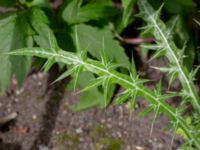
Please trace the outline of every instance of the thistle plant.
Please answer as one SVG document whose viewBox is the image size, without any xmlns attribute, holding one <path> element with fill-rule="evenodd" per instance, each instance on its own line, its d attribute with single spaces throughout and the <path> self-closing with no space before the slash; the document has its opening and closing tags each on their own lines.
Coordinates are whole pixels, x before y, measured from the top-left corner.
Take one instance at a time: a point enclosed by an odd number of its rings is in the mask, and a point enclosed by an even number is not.
<svg viewBox="0 0 200 150">
<path fill-rule="evenodd" d="M 170 84 L 178 77 L 182 85 L 182 91 L 180 95 L 182 96 L 185 101 L 189 101 L 191 103 L 198 113 L 200 112 L 200 99 L 195 88 L 193 81 L 195 78 L 195 72 L 197 71 L 193 71 L 192 70 L 190 74 L 189 72 L 184 64 L 184 57 L 186 57 L 184 54 L 184 49 L 178 49 L 174 42 L 173 43 L 172 32 L 173 28 L 175 25 L 176 21 L 175 19 L 174 24 L 169 30 L 166 26 L 160 19 L 160 13 L 162 6 L 158 11 L 154 11 L 152 7 L 148 4 L 146 0 L 141 0 L 143 1 L 138 1 L 140 12 L 139 16 L 140 16 L 147 22 L 147 26 L 143 28 L 147 30 L 152 30 L 152 32 L 156 39 L 156 44 L 154 45 L 148 45 L 148 47 L 152 49 L 156 49 L 157 52 L 155 53 L 154 57 L 164 56 L 168 58 L 169 62 L 169 63 L 168 67 L 166 67 L 156 68 L 160 70 L 160 71 L 167 72 L 170 77 L 169 84 Z"/>
<path fill-rule="evenodd" d="M 195 120 L 189 125 L 182 113 L 185 111 L 183 105 L 186 101 L 192 104 L 196 114 L 199 114 L 200 108 L 199 96 L 198 95 L 193 82 L 194 72 L 190 73 L 184 65 L 183 60 L 184 57 L 183 50 L 178 49 L 172 39 L 171 34 L 172 29 L 168 29 L 164 23 L 159 18 L 159 13 L 161 10 L 156 11 L 148 4 L 146 0 L 140 0 L 138 3 L 140 10 L 140 15 L 147 23 L 146 30 L 151 30 L 156 39 L 156 45 L 149 45 L 149 48 L 156 48 L 155 57 L 164 56 L 168 58 L 169 62 L 168 67 L 162 68 L 156 68 L 160 70 L 168 73 L 170 78 L 170 85 L 174 79 L 179 78 L 182 85 L 182 90 L 178 92 L 163 94 L 161 82 L 158 83 L 154 90 L 151 90 L 143 84 L 148 81 L 139 77 L 133 59 L 128 75 L 119 71 L 120 64 L 116 64 L 109 60 L 104 49 L 102 51 L 100 60 L 90 59 L 87 54 L 87 50 L 80 50 L 76 53 L 68 52 L 59 48 L 59 47 L 54 36 L 50 31 L 49 39 L 52 48 L 44 48 L 38 47 L 18 49 L 8 53 L 11 55 L 18 55 L 35 56 L 47 59 L 47 63 L 45 63 L 44 69 L 47 70 L 55 63 L 62 63 L 68 66 L 68 70 L 61 75 L 56 81 L 60 80 L 68 76 L 73 75 L 75 78 L 75 83 L 80 73 L 83 72 L 88 71 L 94 74 L 96 78 L 90 82 L 90 84 L 81 90 L 83 92 L 99 86 L 103 87 L 104 97 L 102 103 L 103 107 L 107 107 L 111 102 L 109 96 L 109 88 L 113 85 L 121 85 L 125 90 L 114 100 L 119 104 L 123 104 L 128 101 L 129 106 L 132 111 L 135 107 L 136 101 L 138 97 L 142 97 L 148 101 L 149 105 L 146 112 L 151 112 L 152 110 L 155 114 L 153 121 L 154 124 L 156 117 L 162 113 L 166 114 L 170 120 L 170 126 L 173 130 L 175 135 L 177 130 L 181 129 L 185 137 L 186 142 L 185 145 L 192 148 L 200 149 L 200 139 L 198 119 Z M 181 96 L 184 103 L 180 106 L 176 108 L 169 105 L 166 100 L 167 100 L 175 96 Z"/>
</svg>

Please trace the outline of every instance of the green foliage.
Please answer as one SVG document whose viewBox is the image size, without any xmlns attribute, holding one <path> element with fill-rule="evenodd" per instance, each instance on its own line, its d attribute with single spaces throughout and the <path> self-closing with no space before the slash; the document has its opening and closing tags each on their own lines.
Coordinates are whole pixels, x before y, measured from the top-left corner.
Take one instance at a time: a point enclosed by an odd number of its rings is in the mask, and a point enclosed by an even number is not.
<svg viewBox="0 0 200 150">
<path fill-rule="evenodd" d="M 79 39 L 79 43 L 80 49 L 85 49 L 94 57 L 99 59 L 100 61 L 101 57 L 101 51 L 99 50 L 103 49 L 103 44 L 104 46 L 104 48 L 110 60 L 124 66 L 129 67 L 129 62 L 128 58 L 124 52 L 123 48 L 120 46 L 119 42 L 113 39 L 113 35 L 112 34 L 107 26 L 105 28 L 101 29 L 87 25 L 81 24 L 76 26 L 77 28 L 77 35 Z M 75 44 L 75 35 L 73 38 Z"/>
<path fill-rule="evenodd" d="M 184 99 L 191 102 L 194 108 L 196 108 L 199 113 L 200 109 L 200 99 L 195 88 L 194 83 L 193 83 L 190 75 L 189 72 L 183 63 L 183 58 L 185 57 L 181 49 L 178 49 L 178 48 L 173 41 L 171 34 L 172 29 L 170 28 L 168 29 L 165 25 L 159 18 L 160 8 L 158 11 L 154 11 L 151 7 L 147 5 L 146 1 L 140 1 L 139 4 L 141 12 L 140 14 L 143 19 L 148 22 L 148 24 L 146 28 L 146 30 L 151 30 L 156 38 L 157 39 L 157 45 L 155 46 L 159 47 L 155 55 L 160 57 L 160 54 L 165 55 L 168 59 L 170 63 L 169 62 L 169 67 L 161 68 L 156 68 L 160 70 L 160 71 L 167 72 L 170 76 L 171 83 L 175 78 L 177 76 L 178 76 L 183 87 L 182 91 L 182 95 Z"/>
<path fill-rule="evenodd" d="M 74 0 L 67 4 L 63 11 L 62 16 L 63 20 L 70 24 L 82 23 L 87 22 L 91 20 L 96 20 L 108 18 L 117 14 L 118 12 L 112 5 L 111 1 L 109 1 L 103 2 L 99 0 L 99 1 L 92 2 L 82 6 L 82 0 Z"/>
<path fill-rule="evenodd" d="M 0 0 L 0 6 L 10 7 L 11 6 L 15 5 L 17 0 Z"/>
<path fill-rule="evenodd" d="M 200 99 L 194 81 L 199 70 L 193 68 L 197 54 L 196 49 L 197 36 L 193 36 L 192 29 L 190 22 L 186 23 L 191 13 L 196 12 L 197 6 L 192 0 L 169 0 L 164 3 L 156 0 L 139 0 L 137 4 L 139 9 L 139 16 L 146 24 L 140 33 L 141 37 L 154 37 L 156 41 L 149 44 L 141 43 L 142 57 L 148 60 L 149 50 L 154 50 L 150 60 L 160 57 L 166 57 L 168 65 L 163 67 L 153 66 L 153 68 L 165 73 L 169 79 L 169 87 L 177 80 L 181 83 L 181 87 L 180 91 L 168 92 L 163 92 L 162 80 L 158 82 L 154 89 L 149 89 L 146 83 L 148 80 L 141 78 L 137 72 L 134 60 L 130 61 L 131 57 L 126 54 L 124 49 L 116 39 L 114 33 L 123 33 L 129 24 L 134 25 L 138 18 L 133 19 L 134 7 L 136 4 L 136 0 L 122 0 L 119 8 L 114 6 L 111 0 L 93 0 L 89 1 L 85 0 L 73 0 L 67 1 L 61 6 L 61 10 L 57 13 L 52 10 L 48 1 L 36 0 L 31 1 L 21 0 L 17 4 L 13 1 L 0 1 L 0 5 L 11 7 L 17 5 L 20 7 L 14 12 L 7 13 L 0 16 L 0 70 L 0 81 L 1 91 L 5 91 L 12 76 L 16 76 L 17 80 L 22 83 L 31 66 L 31 56 L 39 57 L 46 60 L 43 66 L 44 71 L 47 71 L 56 63 L 63 67 L 67 67 L 67 71 L 62 74 L 55 82 L 59 81 L 69 76 L 73 77 L 72 78 L 73 89 L 79 88 L 81 94 L 80 103 L 70 107 L 75 111 L 78 111 L 92 107 L 107 108 L 113 101 L 117 104 L 122 104 L 127 103 L 131 111 L 137 108 L 138 97 L 142 97 L 150 103 L 143 113 L 143 116 L 153 111 L 154 113 L 152 124 L 151 132 L 158 116 L 162 113 L 166 114 L 170 120 L 169 126 L 173 129 L 174 135 L 179 134 L 183 136 L 185 140 L 184 147 L 200 149 L 199 119 L 200 109 Z M 115 149 L 122 144 L 118 141 L 113 141 L 109 139 L 101 139 L 100 144 L 106 145 L 108 149 Z M 176 107 L 171 106 L 167 100 L 177 96 L 181 98 L 181 104 Z M 188 104 L 192 104 L 193 110 L 189 117 L 184 116 Z M 115 90 L 117 86 L 121 86 L 125 90 L 113 99 Z M 199 23 L 196 18 L 195 22 Z"/>
<path fill-rule="evenodd" d="M 122 5 L 124 10 L 123 11 L 122 21 L 123 27 L 124 29 L 129 23 L 130 25 L 130 21 L 131 22 L 134 20 L 130 17 L 132 17 L 133 7 L 136 1 L 137 0 L 122 0 Z"/>
<path fill-rule="evenodd" d="M 2 16 L 0 20 L 0 25 L 1 29 L 0 30 L 0 36 L 1 42 L 0 46 L 1 52 L 3 49 L 3 53 L 0 53 L 0 60 L 1 66 L 0 64 L 0 69 L 5 71 L 1 71 L 0 75 L 1 91 L 5 91 L 9 83 L 9 81 L 12 75 L 15 74 L 20 84 L 22 84 L 23 80 L 28 72 L 30 67 L 31 61 L 30 57 L 14 57 L 6 55 L 5 57 L 5 53 L 11 51 L 9 50 L 14 49 L 22 47 L 27 47 L 32 46 L 33 40 L 31 36 L 33 32 L 30 27 L 26 18 L 26 17 L 21 14 L 12 13 L 14 14 L 9 14 L 5 16 Z M 18 69 L 21 68 L 20 70 Z"/>
<path fill-rule="evenodd" d="M 184 120 L 181 115 L 181 113 L 182 113 L 180 109 L 175 109 L 166 103 L 165 100 L 172 96 L 166 95 L 160 95 L 160 89 L 155 89 L 154 93 L 147 88 L 143 86 L 143 82 L 141 82 L 139 78 L 131 78 L 132 75 L 129 76 L 118 72 L 108 67 L 102 62 L 94 60 L 88 58 L 84 60 L 79 56 L 75 54 L 61 50 L 57 51 L 49 51 L 49 49 L 37 48 L 27 48 L 23 49 L 20 49 L 13 52 L 10 52 L 10 54 L 15 55 L 27 55 L 27 56 L 31 55 L 38 56 L 44 58 L 51 58 L 53 57 L 55 61 L 64 63 L 69 65 L 78 66 L 76 65 L 81 65 L 85 68 L 82 70 L 86 70 L 92 72 L 97 75 L 100 76 L 96 79 L 101 79 L 100 82 L 104 88 L 104 93 L 106 93 L 105 90 L 106 92 L 105 81 L 109 78 L 110 82 L 106 84 L 118 84 L 127 89 L 138 91 L 145 99 L 149 101 L 151 108 L 152 106 L 155 111 L 156 109 L 156 115 L 161 113 L 162 112 L 163 112 L 169 116 L 170 118 L 175 131 L 176 131 L 178 127 L 182 129 L 185 133 L 187 135 L 188 139 L 192 139 L 194 143 L 199 148 L 199 144 L 198 140 L 197 135 L 192 132 L 192 128 L 186 124 Z M 99 84 L 99 80 L 95 80 L 95 84 L 94 85 L 98 86 Z M 90 86 L 85 88 L 90 89 Z M 106 99 L 103 100 L 106 102 Z"/>
<path fill-rule="evenodd" d="M 49 39 L 47 32 L 48 33 L 50 29 L 48 26 L 49 21 L 43 11 L 37 8 L 32 8 L 34 9 L 20 11 L 15 13 L 9 13 L 1 16 L 0 23 L 1 28 L 0 33 L 1 33 L 0 40 L 1 38 L 0 50 L 4 52 L 0 52 L 0 60 L 2 64 L 1 66 L 0 64 L 0 69 L 4 70 L 6 71 L 1 72 L 0 75 L 1 91 L 4 92 L 8 86 L 10 80 L 13 75 L 15 75 L 20 85 L 21 85 L 23 81 L 30 69 L 31 63 L 31 58 L 29 57 L 19 57 L 5 56 L 5 54 L 13 49 L 25 47 L 32 47 L 34 44 L 34 40 L 39 46 L 48 48 L 51 45 L 48 43 Z"/>
</svg>

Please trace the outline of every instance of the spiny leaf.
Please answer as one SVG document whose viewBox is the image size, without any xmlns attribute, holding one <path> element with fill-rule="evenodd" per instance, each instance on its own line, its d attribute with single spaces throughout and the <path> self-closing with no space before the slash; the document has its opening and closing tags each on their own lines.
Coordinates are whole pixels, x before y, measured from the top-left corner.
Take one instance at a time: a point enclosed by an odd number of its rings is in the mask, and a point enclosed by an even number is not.
<svg viewBox="0 0 200 150">
<path fill-rule="evenodd" d="M 137 72 L 135 64 L 133 57 L 133 55 L 131 59 L 130 73 L 132 77 L 132 78 L 136 78 L 137 74 Z"/>
<path fill-rule="evenodd" d="M 75 111 L 79 111 L 96 106 L 101 106 L 101 103 L 103 99 L 103 93 L 100 91 L 98 85 L 99 87 L 102 83 L 103 82 L 97 83 L 95 83 L 98 78 L 95 78 L 95 77 L 92 72 L 85 71 L 80 74 L 79 79 L 81 81 L 78 81 L 79 85 L 81 89 L 81 90 L 77 92 L 81 94 L 80 98 L 80 102 L 78 104 L 74 105 L 72 110 Z"/>
<path fill-rule="evenodd" d="M 100 77 L 96 78 L 91 81 L 90 82 L 85 88 L 80 91 L 79 90 L 79 94 L 81 91 L 81 93 L 89 90 L 102 84 L 105 77 L 101 76 L 103 77 Z"/>
<path fill-rule="evenodd" d="M 104 108 L 108 106 L 106 105 L 108 105 L 110 101 L 109 97 L 109 93 L 107 92 L 109 92 L 109 88 L 111 83 L 110 80 L 111 82 L 111 77 L 107 76 L 109 77 L 105 77 L 103 80 L 103 84 L 102 82 L 104 93 L 104 101 L 103 106 Z"/>
<path fill-rule="evenodd" d="M 129 76 L 123 74 L 116 71 L 110 71 L 106 69 L 105 68 L 99 61 L 95 61 L 91 59 L 87 59 L 85 62 L 81 61 L 79 57 L 78 57 L 73 53 L 65 52 L 62 50 L 60 50 L 56 53 L 52 51 L 48 51 L 46 54 L 46 50 L 45 50 L 41 52 L 40 50 L 35 49 L 32 54 L 37 55 L 42 54 L 41 57 L 48 57 L 52 56 L 52 55 L 56 57 L 55 61 L 66 63 L 64 64 L 78 65 L 78 64 L 83 66 L 86 70 L 94 73 L 98 76 L 102 77 L 103 79 L 104 98 L 103 105 L 101 102 L 100 104 L 105 107 L 110 101 L 110 95 L 109 97 L 110 92 L 109 92 L 112 86 L 112 84 L 119 84 L 125 88 L 130 90 L 137 89 L 140 94 L 139 95 L 145 97 L 143 98 L 147 99 L 150 104 L 154 106 L 156 112 L 155 114 L 155 118 L 162 112 L 167 114 L 171 119 L 173 123 L 177 121 L 179 122 L 179 127 L 182 128 L 185 133 L 189 138 L 190 139 L 194 139 L 193 143 L 196 147 L 200 147 L 200 145 L 196 137 L 198 135 L 191 133 L 192 128 L 186 124 L 182 116 L 182 110 L 176 110 L 165 102 L 166 101 L 163 101 L 161 96 L 157 97 L 157 95 L 153 92 L 141 84 L 134 84 Z M 27 54 L 31 54 L 30 52 Z M 18 53 L 17 51 L 15 54 Z M 19 54 L 23 54 L 23 51 L 22 53 Z"/>
<path fill-rule="evenodd" d="M 199 72 L 200 65 L 198 65 L 193 71 L 192 69 L 189 75 L 189 79 L 190 81 L 194 81 L 196 77 L 198 70 Z"/>
<path fill-rule="evenodd" d="M 26 48 L 18 49 L 14 51 L 9 52 L 8 54 L 13 55 L 21 55 L 32 56 L 36 56 L 44 58 L 47 58 L 55 56 L 56 55 L 49 50 L 51 49 L 47 49 L 38 47 L 35 47 L 31 48 Z"/>
<path fill-rule="evenodd" d="M 167 100 L 180 95 L 178 94 L 180 93 L 175 92 L 171 92 L 163 95 L 161 95 L 160 99 L 163 100 Z"/>
<path fill-rule="evenodd" d="M 172 138 L 170 147 L 172 147 L 172 145 L 173 145 L 176 133 L 176 132 L 178 128 L 179 123 L 177 121 L 174 125 L 174 130 Z"/>
<path fill-rule="evenodd" d="M 126 90 L 124 91 L 117 97 L 115 101 L 116 101 L 116 104 L 122 104 L 126 102 L 124 101 L 127 101 L 131 94 L 131 91 L 130 90 Z"/>
<path fill-rule="evenodd" d="M 54 58 L 49 58 L 43 66 L 44 70 L 44 72 L 48 72 L 51 67 L 52 67 L 55 62 Z"/>
<path fill-rule="evenodd" d="M 195 19 L 194 20 L 200 27 L 200 22 Z"/>
<path fill-rule="evenodd" d="M 48 32 L 49 43 L 51 48 L 52 48 L 52 50 L 58 51 L 59 49 L 59 47 L 56 39 L 53 33 L 54 32 L 49 29 Z"/>
<path fill-rule="evenodd" d="M 102 44 L 102 49 L 101 58 L 102 64 L 106 67 L 104 68 L 108 68 L 109 60 L 105 50 L 104 39 L 103 37 Z"/>
<path fill-rule="evenodd" d="M 74 91 L 76 89 L 77 85 L 77 81 L 80 74 L 84 66 L 83 65 L 79 65 L 76 70 L 75 72 L 74 83 Z"/>
<path fill-rule="evenodd" d="M 71 75 L 76 71 L 78 66 L 73 66 L 73 67 L 67 70 L 56 79 L 53 83 L 57 82 Z"/>
<path fill-rule="evenodd" d="M 151 127 L 150 131 L 150 135 L 152 135 L 153 128 L 157 117 L 159 113 L 160 107 L 160 105 L 157 106 L 156 105 L 154 109 L 156 110 L 154 110 L 155 112 L 154 116 Z"/>
<path fill-rule="evenodd" d="M 200 112 L 200 99 L 198 95 L 197 90 L 195 90 L 195 86 L 194 83 L 189 81 L 189 72 L 182 62 L 183 62 L 183 55 L 180 54 L 181 50 L 177 48 L 176 44 L 172 41 L 174 40 L 169 35 L 169 30 L 166 26 L 163 21 L 159 19 L 160 18 L 155 15 L 157 13 L 149 4 L 147 0 L 141 0 L 143 1 L 138 1 L 138 3 L 141 13 L 142 18 L 147 22 L 149 27 L 151 27 L 153 34 L 156 38 L 156 43 L 164 45 L 166 49 L 167 53 L 166 52 L 166 57 L 169 59 L 170 65 L 174 67 L 174 70 L 167 70 L 172 72 L 169 73 L 178 72 L 179 78 L 180 81 L 184 89 L 188 91 L 191 103 L 195 109 L 199 112 Z M 153 31 L 152 29 L 153 27 Z"/>
<path fill-rule="evenodd" d="M 86 61 L 87 57 L 87 53 L 88 51 L 86 47 L 85 49 L 83 49 L 80 53 L 80 58 L 84 61 Z"/>
<path fill-rule="evenodd" d="M 143 117 L 147 116 L 150 112 L 154 111 L 155 106 L 151 104 L 143 111 L 139 113 L 141 114 L 138 114 L 142 117 Z"/>
<path fill-rule="evenodd" d="M 122 0 L 123 12 L 122 20 L 123 26 L 124 29 L 133 19 L 131 17 L 133 9 L 134 3 L 135 5 L 136 0 Z"/>
<path fill-rule="evenodd" d="M 152 50 L 159 50 L 164 48 L 163 45 L 153 44 L 142 44 L 141 46 L 142 48 L 146 48 Z"/>
<path fill-rule="evenodd" d="M 155 59 L 158 58 L 159 58 L 166 55 L 166 50 L 164 49 L 157 49 L 157 50 L 151 58 L 150 61 Z"/>
<path fill-rule="evenodd" d="M 129 105 L 130 111 L 134 110 L 136 106 L 135 107 L 136 103 L 136 100 L 138 96 L 138 92 L 136 88 L 135 90 L 132 90 L 131 95 L 131 99 Z"/>
<path fill-rule="evenodd" d="M 161 96 L 162 94 L 162 82 L 161 79 L 157 85 L 156 83 L 156 87 L 154 91 L 157 96 Z"/>
<path fill-rule="evenodd" d="M 77 25 L 75 25 L 75 42 L 76 48 L 78 53 L 81 53 L 80 43 L 79 40 L 77 28 Z"/>
<path fill-rule="evenodd" d="M 178 77 L 179 73 L 178 75 L 178 72 L 175 71 L 171 73 L 168 85 L 169 88 L 172 84 L 174 80 L 175 81 Z"/>
</svg>

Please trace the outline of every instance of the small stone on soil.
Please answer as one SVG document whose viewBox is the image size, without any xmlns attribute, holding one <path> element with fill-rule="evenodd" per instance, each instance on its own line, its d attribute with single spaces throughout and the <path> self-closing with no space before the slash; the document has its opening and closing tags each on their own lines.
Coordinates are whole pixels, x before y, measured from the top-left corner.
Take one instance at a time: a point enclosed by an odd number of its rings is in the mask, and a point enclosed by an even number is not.
<svg viewBox="0 0 200 150">
<path fill-rule="evenodd" d="M 37 115 L 33 115 L 32 118 L 34 120 L 38 119 L 37 118 Z"/>
<path fill-rule="evenodd" d="M 77 130 L 76 128 L 76 133 L 79 134 L 83 133 L 83 132 L 82 128 L 78 128 Z"/>
</svg>

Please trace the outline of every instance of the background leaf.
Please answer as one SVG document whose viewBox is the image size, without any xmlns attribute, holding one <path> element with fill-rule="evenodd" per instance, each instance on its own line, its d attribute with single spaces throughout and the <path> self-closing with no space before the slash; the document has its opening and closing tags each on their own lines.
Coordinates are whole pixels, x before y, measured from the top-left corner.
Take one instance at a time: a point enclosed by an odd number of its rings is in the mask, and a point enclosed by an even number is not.
<svg viewBox="0 0 200 150">
<path fill-rule="evenodd" d="M 17 57 L 6 55 L 5 57 L 5 54 L 13 49 L 32 46 L 33 42 L 31 37 L 33 33 L 31 29 L 25 16 L 21 16 L 20 12 L 19 14 L 14 13 L 13 14 L 9 14 L 8 16 L 1 17 L 0 22 L 0 51 L 1 49 L 0 58 L 0 64 L 1 62 L 0 69 L 2 70 L 0 74 L 1 91 L 5 91 L 9 83 L 10 79 L 12 75 L 16 75 L 17 81 L 18 79 L 20 85 L 21 85 L 24 79 L 30 68 L 31 62 L 31 61 L 30 57 L 25 57 L 23 56 Z"/>
<path fill-rule="evenodd" d="M 127 27 L 127 25 L 131 23 L 133 20 L 134 19 L 130 17 L 134 16 L 132 15 L 133 9 L 133 7 L 137 0 L 122 0 L 123 12 L 122 20 L 123 28 Z"/>
<path fill-rule="evenodd" d="M 50 22 L 49 21 L 48 17 L 46 15 L 41 9 L 37 8 L 32 8 L 28 16 L 29 21 L 31 25 L 35 32 L 34 39 L 34 40 L 37 44 L 38 45 L 41 47 L 46 48 L 50 48 L 51 46 L 48 33 L 49 33 L 50 28 L 49 27 Z"/>
<path fill-rule="evenodd" d="M 65 7 L 63 11 L 62 16 L 64 20 L 65 21 L 69 24 L 82 23 L 87 22 L 91 20 L 96 20 L 108 18 L 108 17 L 113 16 L 119 13 L 119 11 L 115 8 L 113 7 L 112 3 L 106 2 L 97 1 L 91 2 L 82 6 L 79 5 L 81 5 L 81 1 L 74 0 Z"/>
<path fill-rule="evenodd" d="M 10 7 L 16 4 L 17 0 L 0 0 L 0 6 Z"/>
<path fill-rule="evenodd" d="M 93 88 L 81 94 L 80 101 L 78 104 L 72 106 L 71 109 L 74 111 L 78 111 L 82 110 L 96 106 L 98 106 L 102 103 L 103 99 L 103 93 L 99 91 L 97 87 L 93 87 Z M 92 73 L 88 72 L 83 72 L 85 73 L 81 73 L 77 82 L 81 88 L 85 87 L 87 85 L 91 82 L 91 80 L 95 79 L 94 75 Z"/>
<path fill-rule="evenodd" d="M 70 24 L 75 23 L 75 21 L 78 15 L 78 12 L 82 3 L 82 0 L 71 0 L 64 9 L 62 15 L 63 20 Z"/>
<path fill-rule="evenodd" d="M 124 51 L 124 49 L 120 46 L 119 42 L 113 39 L 113 36 L 108 27 L 101 29 L 87 25 L 83 24 L 79 24 L 81 25 L 77 25 L 77 29 L 79 41 L 80 43 L 80 47 L 82 50 L 85 49 L 94 57 L 99 59 L 100 61 L 101 57 L 101 51 L 103 48 L 103 38 L 105 47 L 104 48 L 106 52 L 106 53 L 111 61 L 116 62 L 120 64 L 126 66 L 124 67 L 129 67 L 130 63 L 128 58 Z M 73 34 L 72 36 L 75 44 L 75 38 Z"/>
</svg>

